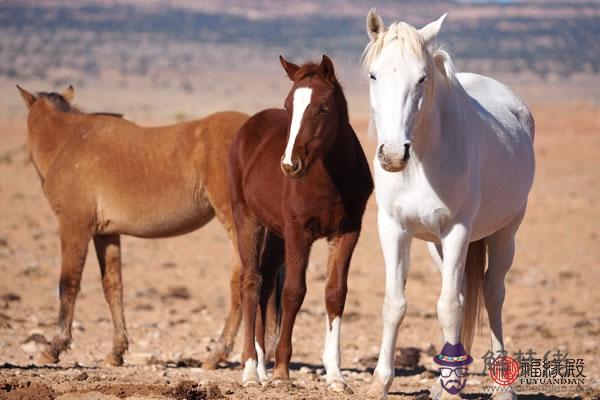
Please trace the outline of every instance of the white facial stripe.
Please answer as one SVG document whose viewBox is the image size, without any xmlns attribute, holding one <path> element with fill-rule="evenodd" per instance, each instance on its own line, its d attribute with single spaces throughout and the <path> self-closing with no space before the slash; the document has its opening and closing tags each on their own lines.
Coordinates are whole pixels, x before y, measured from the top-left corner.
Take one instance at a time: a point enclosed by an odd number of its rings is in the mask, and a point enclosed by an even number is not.
<svg viewBox="0 0 600 400">
<path fill-rule="evenodd" d="M 293 98 L 293 112 L 290 131 L 290 136 L 284 153 L 283 164 L 292 165 L 292 153 L 297 136 L 299 132 L 303 116 L 306 109 L 310 102 L 312 93 L 312 89 L 303 87 L 295 90 Z"/>
</svg>

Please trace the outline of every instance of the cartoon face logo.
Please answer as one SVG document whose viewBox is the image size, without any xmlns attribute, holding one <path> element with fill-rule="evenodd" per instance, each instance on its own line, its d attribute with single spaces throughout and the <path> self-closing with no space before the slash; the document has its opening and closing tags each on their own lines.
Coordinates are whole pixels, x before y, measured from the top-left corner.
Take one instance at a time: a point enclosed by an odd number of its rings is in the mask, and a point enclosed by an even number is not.
<svg viewBox="0 0 600 400">
<path fill-rule="evenodd" d="M 442 388 L 452 395 L 456 395 L 465 387 L 467 379 L 468 365 L 474 360 L 466 352 L 463 345 L 459 343 L 453 345 L 446 342 L 440 354 L 436 355 L 432 360 L 439 365 L 440 381 Z"/>
<path fill-rule="evenodd" d="M 439 367 L 441 387 L 449 393 L 454 395 L 458 393 L 466 386 L 467 375 L 468 367 Z"/>
</svg>

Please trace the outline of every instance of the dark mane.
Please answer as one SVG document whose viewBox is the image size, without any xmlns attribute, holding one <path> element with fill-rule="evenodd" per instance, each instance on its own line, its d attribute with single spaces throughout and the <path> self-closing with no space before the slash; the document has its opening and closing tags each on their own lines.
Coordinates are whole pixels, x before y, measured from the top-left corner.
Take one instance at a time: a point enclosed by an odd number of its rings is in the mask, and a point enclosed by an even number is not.
<svg viewBox="0 0 600 400">
<path fill-rule="evenodd" d="M 48 100 L 57 110 L 62 112 L 69 113 L 81 114 L 83 113 L 80 109 L 76 107 L 71 105 L 63 96 L 57 93 L 53 92 L 39 92 L 35 94 L 39 98 L 44 98 Z"/>
<path fill-rule="evenodd" d="M 95 115 L 108 116 L 119 118 L 123 118 L 123 114 L 118 113 L 106 112 L 100 112 L 86 113 L 76 106 L 72 105 L 61 95 L 57 93 L 53 92 L 38 92 L 36 97 L 47 99 L 58 111 L 66 113 Z"/>
</svg>

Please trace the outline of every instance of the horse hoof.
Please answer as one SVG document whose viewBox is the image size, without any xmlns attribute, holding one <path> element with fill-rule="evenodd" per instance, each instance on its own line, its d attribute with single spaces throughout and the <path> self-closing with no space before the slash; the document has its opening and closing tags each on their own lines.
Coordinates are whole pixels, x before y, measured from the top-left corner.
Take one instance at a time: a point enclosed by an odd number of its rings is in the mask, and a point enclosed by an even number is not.
<svg viewBox="0 0 600 400">
<path fill-rule="evenodd" d="M 221 358 L 216 356 L 211 355 L 202 360 L 202 368 L 208 370 L 212 370 L 217 369 L 219 362 L 220 364 Z"/>
<path fill-rule="evenodd" d="M 367 393 L 367 398 L 372 399 L 382 400 L 386 400 L 387 398 L 387 391 L 384 384 L 381 382 L 376 378 L 375 379 L 371 385 Z"/>
<path fill-rule="evenodd" d="M 342 381 L 335 381 L 333 382 L 328 384 L 327 386 L 327 390 L 334 392 L 341 393 L 351 394 L 355 393 L 353 391 L 347 383 Z"/>
<path fill-rule="evenodd" d="M 439 381 L 436 381 L 433 385 L 430 390 L 429 398 L 432 400 L 438 400 L 441 398 L 442 392 L 443 390 Z"/>
<path fill-rule="evenodd" d="M 122 366 L 124 361 L 122 354 L 111 353 L 106 356 L 105 361 L 108 365 L 113 366 Z"/>
<path fill-rule="evenodd" d="M 46 350 L 41 353 L 38 359 L 38 363 L 42 365 L 49 364 L 55 364 L 59 362 L 59 358 L 57 353 L 51 350 Z"/>
<path fill-rule="evenodd" d="M 243 382 L 242 385 L 243 387 L 247 388 L 256 387 L 260 387 L 261 385 L 258 380 L 249 379 L 249 380 Z"/>
</svg>

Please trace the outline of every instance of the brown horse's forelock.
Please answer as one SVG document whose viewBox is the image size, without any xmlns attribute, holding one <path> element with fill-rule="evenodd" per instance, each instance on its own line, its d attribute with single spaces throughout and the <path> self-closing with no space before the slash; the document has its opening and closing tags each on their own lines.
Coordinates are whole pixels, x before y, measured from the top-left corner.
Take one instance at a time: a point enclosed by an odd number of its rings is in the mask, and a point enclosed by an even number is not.
<svg viewBox="0 0 600 400">
<path fill-rule="evenodd" d="M 295 75 L 295 80 L 299 81 L 305 78 L 313 76 L 320 76 L 319 71 L 321 65 L 314 63 L 310 62 L 301 66 L 298 70 Z M 338 102 L 342 107 L 340 118 L 345 122 L 349 121 L 347 102 L 341 86 L 336 76 L 334 83 L 333 82 L 336 97 Z"/>
<path fill-rule="evenodd" d="M 39 92 L 35 94 L 39 98 L 43 98 L 48 100 L 58 111 L 66 113 L 83 114 L 85 113 L 82 110 L 76 106 L 72 105 L 61 95 L 57 93 L 53 92 Z M 122 118 L 123 114 L 118 113 L 106 112 L 96 112 L 88 114 L 93 115 L 111 116 L 113 117 Z"/>
</svg>

